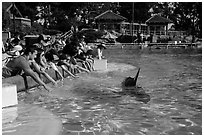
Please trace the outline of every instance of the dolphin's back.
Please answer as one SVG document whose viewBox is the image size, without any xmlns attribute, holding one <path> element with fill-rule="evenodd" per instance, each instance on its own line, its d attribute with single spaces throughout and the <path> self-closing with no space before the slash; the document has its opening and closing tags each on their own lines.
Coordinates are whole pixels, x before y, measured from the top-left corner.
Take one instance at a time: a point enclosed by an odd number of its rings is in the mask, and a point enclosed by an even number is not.
<svg viewBox="0 0 204 137">
<path fill-rule="evenodd" d="M 129 87 L 137 86 L 136 85 L 139 74 L 140 70 L 140 68 L 139 68 L 135 77 L 134 78 L 130 77 L 125 78 L 123 82 L 122 81 L 122 86 Z"/>
<path fill-rule="evenodd" d="M 126 87 L 130 87 L 135 86 L 135 82 L 134 78 L 128 77 L 127 78 L 126 77 L 122 83 L 122 85 Z"/>
</svg>

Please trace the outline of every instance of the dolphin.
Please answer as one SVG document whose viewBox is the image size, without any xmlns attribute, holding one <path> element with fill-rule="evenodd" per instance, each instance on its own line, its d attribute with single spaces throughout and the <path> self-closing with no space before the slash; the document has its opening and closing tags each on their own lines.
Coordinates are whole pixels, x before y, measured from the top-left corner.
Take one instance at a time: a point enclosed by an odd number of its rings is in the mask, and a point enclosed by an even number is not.
<svg viewBox="0 0 204 137">
<path fill-rule="evenodd" d="M 128 94 L 128 95 L 136 97 L 136 100 L 146 103 L 150 101 L 150 95 L 146 94 L 144 89 L 142 87 L 138 87 L 137 84 L 137 80 L 139 75 L 140 69 L 140 67 L 137 72 L 135 77 L 134 78 L 130 77 L 125 78 L 123 82 L 122 83 L 122 92 L 119 94 Z"/>
<path fill-rule="evenodd" d="M 126 79 L 122 82 L 123 86 L 128 87 L 132 87 L 136 86 L 137 80 L 139 75 L 140 69 L 140 67 L 137 72 L 135 77 L 134 78 L 130 77 L 124 78 Z"/>
</svg>

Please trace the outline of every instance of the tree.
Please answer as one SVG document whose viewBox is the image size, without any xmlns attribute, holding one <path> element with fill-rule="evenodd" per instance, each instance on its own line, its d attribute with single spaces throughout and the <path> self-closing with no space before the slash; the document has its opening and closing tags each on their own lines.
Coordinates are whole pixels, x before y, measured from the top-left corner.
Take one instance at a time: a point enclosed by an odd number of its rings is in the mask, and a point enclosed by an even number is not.
<svg viewBox="0 0 204 137">
<path fill-rule="evenodd" d="M 151 13 L 154 14 L 160 13 L 162 16 L 168 18 L 174 22 L 176 31 L 177 30 L 182 30 L 186 31 L 194 37 L 195 35 L 199 37 L 201 37 L 202 29 L 202 3 L 200 2 L 160 2 L 158 3 L 157 3 L 151 7 Z"/>
<path fill-rule="evenodd" d="M 7 31 L 11 23 L 10 22 L 10 18 L 9 14 L 4 11 L 6 10 L 2 10 L 2 29 L 3 31 Z"/>
<path fill-rule="evenodd" d="M 168 18 L 174 22 L 176 30 L 188 30 L 189 34 L 196 35 L 201 37 L 202 29 L 202 2 L 134 2 L 134 18 L 133 15 L 133 2 L 24 2 L 26 3 L 20 2 L 16 2 L 16 5 L 19 9 L 23 16 L 28 16 L 33 23 L 40 18 L 37 16 L 40 12 L 41 18 L 45 22 L 44 27 L 51 29 L 56 29 L 64 32 L 69 30 L 72 25 L 77 26 L 80 28 L 87 27 L 94 27 L 95 23 L 94 18 L 107 10 L 112 10 L 113 12 L 125 17 L 129 20 L 126 21 L 130 22 L 145 23 L 145 21 L 151 17 L 151 15 L 160 13 L 164 17 Z M 2 26 L 5 27 L 8 21 L 3 20 Z M 36 7 L 41 7 L 39 12 Z"/>
<path fill-rule="evenodd" d="M 201 37 L 202 27 L 202 3 L 200 2 L 187 2 L 183 3 L 183 2 L 181 3 L 177 3 L 176 6 L 175 11 L 174 13 L 177 18 L 177 29 L 181 28 L 185 30 L 188 30 L 189 34 L 193 35 L 193 38 L 196 34 L 196 36 Z"/>
<path fill-rule="evenodd" d="M 133 17 L 133 2 L 120 2 L 119 4 L 120 6 L 119 11 L 120 15 L 121 15 L 127 18 L 128 20 L 128 22 L 133 22 L 131 21 L 139 23 L 145 23 L 145 21 L 149 18 L 151 14 L 148 12 L 151 7 L 151 5 L 154 3 L 140 2 L 134 2 L 134 21 L 131 19 L 133 19 L 132 15 Z"/>
<path fill-rule="evenodd" d="M 30 21 L 33 22 L 37 19 L 36 15 L 37 13 L 36 6 L 40 3 L 38 2 L 15 2 L 16 6 L 17 6 L 21 13 L 24 17 L 27 17 L 32 20 Z"/>
</svg>

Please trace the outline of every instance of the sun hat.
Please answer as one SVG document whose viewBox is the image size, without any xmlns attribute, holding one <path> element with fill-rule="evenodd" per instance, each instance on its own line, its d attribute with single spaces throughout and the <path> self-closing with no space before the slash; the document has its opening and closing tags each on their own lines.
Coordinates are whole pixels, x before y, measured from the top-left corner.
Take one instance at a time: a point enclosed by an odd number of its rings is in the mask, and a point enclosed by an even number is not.
<svg viewBox="0 0 204 137">
<path fill-rule="evenodd" d="M 7 52 L 8 55 L 13 56 L 19 56 L 20 55 L 20 51 L 23 49 L 21 45 L 17 45 L 15 46 L 11 49 L 11 50 Z"/>
<path fill-rule="evenodd" d="M 23 49 L 21 45 L 17 45 L 13 47 L 12 50 L 13 51 L 21 51 Z"/>
<path fill-rule="evenodd" d="M 92 46 L 87 46 L 87 50 L 94 50 L 90 47 Z"/>
<path fill-rule="evenodd" d="M 64 54 L 60 55 L 59 58 L 60 60 L 64 60 L 67 59 L 67 56 Z"/>
<path fill-rule="evenodd" d="M 38 41 L 39 43 L 42 39 L 44 41 L 45 40 L 43 35 L 41 33 L 38 38 Z"/>
<path fill-rule="evenodd" d="M 99 46 L 96 48 L 105 49 L 106 49 L 106 45 L 103 43 L 100 44 L 96 46 Z"/>
</svg>

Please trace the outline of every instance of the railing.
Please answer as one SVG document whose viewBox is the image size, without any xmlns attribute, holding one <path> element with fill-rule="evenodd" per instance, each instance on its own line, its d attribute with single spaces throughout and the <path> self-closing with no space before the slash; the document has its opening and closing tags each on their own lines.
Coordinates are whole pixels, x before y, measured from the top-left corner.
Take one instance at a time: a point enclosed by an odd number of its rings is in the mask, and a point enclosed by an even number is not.
<svg viewBox="0 0 204 137">
<path fill-rule="evenodd" d="M 134 46 L 139 44 L 136 43 L 106 43 L 105 45 L 108 47 L 121 46 Z"/>
<path fill-rule="evenodd" d="M 166 31 L 150 31 L 150 34 L 159 35 L 166 35 Z"/>
<path fill-rule="evenodd" d="M 70 30 L 64 34 L 59 37 L 62 38 L 68 38 L 66 37 L 70 38 L 71 37 L 73 33 L 72 30 Z"/>
<path fill-rule="evenodd" d="M 120 47 L 131 46 L 135 46 L 139 44 L 136 43 L 105 43 L 106 47 Z M 92 47 L 92 48 L 96 48 L 99 43 L 88 43 L 88 45 Z"/>
<path fill-rule="evenodd" d="M 197 48 L 199 45 L 198 43 L 179 43 L 171 42 L 169 43 L 145 43 L 141 44 L 135 43 L 106 43 L 105 45 L 108 47 L 120 47 L 122 48 L 126 46 L 134 46 L 149 47 L 156 47 L 154 46 L 159 47 L 166 47 L 167 49 L 171 47 L 185 47 L 183 48 L 192 47 L 190 48 L 195 47 Z M 89 45 L 96 48 L 99 43 L 88 43 Z"/>
<path fill-rule="evenodd" d="M 168 31 L 167 35 L 168 34 L 169 35 L 173 35 L 178 36 L 179 35 L 180 36 L 187 35 L 187 31 Z"/>
<path fill-rule="evenodd" d="M 194 47 L 198 47 L 199 44 L 197 43 L 177 43 L 173 42 L 175 43 L 149 43 L 148 46 L 153 47 L 151 46 L 162 47 L 166 47 L 168 49 L 170 47 L 185 47 L 183 48 L 192 47 L 190 48 Z"/>
<path fill-rule="evenodd" d="M 137 30 L 129 31 L 131 30 L 125 30 L 124 35 L 132 35 L 133 33 L 133 36 L 137 36 L 138 31 L 139 32 L 145 35 L 149 34 L 148 33 L 148 31 L 146 30 L 139 30 L 141 31 Z"/>
</svg>

